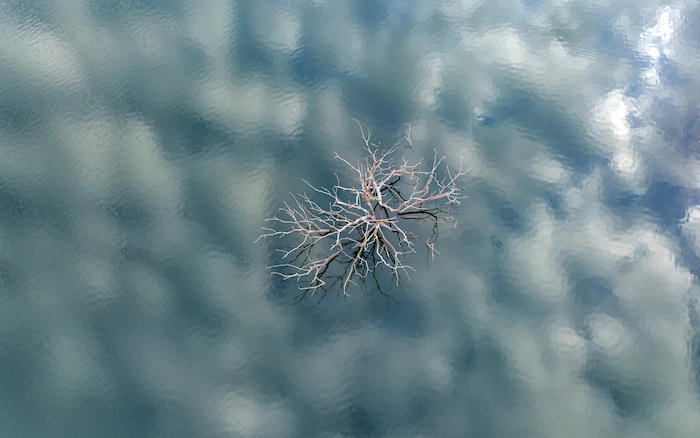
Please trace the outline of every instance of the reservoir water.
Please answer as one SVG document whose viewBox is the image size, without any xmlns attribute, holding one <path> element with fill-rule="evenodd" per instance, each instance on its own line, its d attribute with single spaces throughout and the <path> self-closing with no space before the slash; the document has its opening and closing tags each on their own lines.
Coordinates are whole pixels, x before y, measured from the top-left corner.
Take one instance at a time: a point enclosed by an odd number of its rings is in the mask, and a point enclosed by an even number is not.
<svg viewBox="0 0 700 438">
<path fill-rule="evenodd" d="M 256 1 L 252 0 L 5 0 L 0 3 L 0 437 L 698 437 L 700 417 L 700 5 L 695 0 L 423 0 Z M 334 289 L 316 308 L 313 298 L 295 304 L 300 284 L 270 274 L 283 240 L 258 238 L 266 221 L 299 192 L 315 196 L 303 180 L 321 188 L 353 177 L 334 152 L 354 163 L 363 158 L 362 138 L 355 118 L 386 146 L 402 141 L 410 124 L 412 147 L 398 149 L 411 162 L 445 155 L 445 164 L 472 168 L 458 182 L 466 197 L 452 213 L 458 224 L 440 228 L 434 261 L 420 248 L 405 259 L 415 270 L 385 297 L 371 282 L 341 298 Z M 388 272 L 379 272 L 379 283 L 392 283 Z"/>
</svg>

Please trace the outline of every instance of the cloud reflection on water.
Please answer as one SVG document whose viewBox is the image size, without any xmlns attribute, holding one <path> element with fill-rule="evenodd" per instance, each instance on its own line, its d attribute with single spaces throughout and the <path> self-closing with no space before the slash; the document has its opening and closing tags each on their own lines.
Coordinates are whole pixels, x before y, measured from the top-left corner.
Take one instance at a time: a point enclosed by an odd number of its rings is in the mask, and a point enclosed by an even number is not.
<svg viewBox="0 0 700 438">
<path fill-rule="evenodd" d="M 139 2 L 4 2 L 0 9 L 0 291 L 1 435 L 104 436 L 455 436 L 693 436 L 700 427 L 700 348 L 697 268 L 700 255 L 697 148 L 698 47 L 694 2 L 420 2 L 310 2 L 297 6 L 211 0 L 171 6 Z M 275 242 L 253 245 L 261 224 L 291 193 L 304 190 L 301 176 L 322 185 L 332 180 L 334 149 L 355 161 L 362 151 L 353 117 L 360 119 L 386 144 L 402 136 L 405 124 L 412 123 L 411 159 L 439 151 L 470 166 L 457 229 L 441 231 L 440 255 L 428 268 L 418 255 L 412 282 L 395 291 L 400 306 L 357 292 L 348 303 L 328 297 L 317 311 L 289 305 L 296 285 L 276 281 L 267 270 Z"/>
</svg>

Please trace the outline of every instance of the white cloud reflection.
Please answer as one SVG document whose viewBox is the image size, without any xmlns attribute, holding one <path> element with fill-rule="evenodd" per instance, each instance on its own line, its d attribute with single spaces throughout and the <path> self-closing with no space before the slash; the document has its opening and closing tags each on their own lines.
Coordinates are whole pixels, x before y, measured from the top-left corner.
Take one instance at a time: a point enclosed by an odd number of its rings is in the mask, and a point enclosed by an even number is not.
<svg viewBox="0 0 700 438">
<path fill-rule="evenodd" d="M 86 417 L 125 436 L 459 436 L 695 436 L 700 428 L 697 273 L 683 251 L 700 256 L 700 209 L 682 196 L 699 188 L 697 167 L 685 162 L 672 139 L 685 133 L 666 120 L 682 110 L 686 87 L 698 94 L 694 52 L 681 50 L 677 41 L 694 6 L 681 3 L 668 6 L 649 0 L 641 2 L 321 2 L 306 5 L 248 2 L 194 1 L 181 11 L 178 6 L 78 6 L 64 14 L 0 6 L 0 98 L 0 283 L 4 300 L 0 310 L 0 405 L 13 423 L 0 424 L 0 435 L 17 436 L 36 431 L 70 437 L 98 429 Z M 317 311 L 289 305 L 296 285 L 279 282 L 265 269 L 278 242 L 253 243 L 265 218 L 273 214 L 290 192 L 304 191 L 300 177 L 327 182 L 335 168 L 332 151 L 358 159 L 360 142 L 354 116 L 390 141 L 412 122 L 414 156 L 432 155 L 433 147 L 473 169 L 464 180 L 466 198 L 458 212 L 458 228 L 440 231 L 440 256 L 426 268 L 423 256 L 410 260 L 418 271 L 388 309 L 381 297 L 355 294 L 347 304 L 330 293 Z M 682 81 L 668 79 L 667 63 L 672 63 Z"/>
<path fill-rule="evenodd" d="M 673 59 L 675 55 L 673 47 L 671 43 L 675 30 L 682 22 L 682 16 L 679 10 L 667 6 L 661 8 L 657 13 L 653 25 L 645 29 L 642 34 L 639 41 L 639 51 L 648 57 L 650 65 L 641 71 L 641 77 L 645 83 L 651 86 L 656 86 L 660 85 L 661 81 L 660 75 L 661 63 L 667 60 Z"/>
</svg>

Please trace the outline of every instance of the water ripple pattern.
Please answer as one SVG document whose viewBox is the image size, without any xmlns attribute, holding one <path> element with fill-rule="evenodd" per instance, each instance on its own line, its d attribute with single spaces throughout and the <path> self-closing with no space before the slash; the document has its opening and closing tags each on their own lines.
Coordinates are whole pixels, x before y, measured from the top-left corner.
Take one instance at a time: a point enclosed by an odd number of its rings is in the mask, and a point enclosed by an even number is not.
<svg viewBox="0 0 700 438">
<path fill-rule="evenodd" d="M 0 2 L 0 437 L 139 437 L 698 437 L 700 420 L 700 6 L 692 0 L 320 1 L 189 0 L 180 2 L 89 0 L 7 0 Z M 293 305 L 298 285 L 269 275 L 280 239 L 256 240 L 265 221 L 294 193 L 309 191 L 302 177 L 318 188 L 352 176 L 333 158 L 336 151 L 353 164 L 363 157 L 362 140 L 355 118 L 386 146 L 402 139 L 410 123 L 413 148 L 401 148 L 409 163 L 445 153 L 447 165 L 473 168 L 460 182 L 467 197 L 455 212 L 458 227 L 440 229 L 436 259 L 427 263 L 422 252 L 405 261 L 417 270 L 386 298 L 371 285 L 343 300 L 330 293 L 317 309 L 310 300 Z"/>
</svg>

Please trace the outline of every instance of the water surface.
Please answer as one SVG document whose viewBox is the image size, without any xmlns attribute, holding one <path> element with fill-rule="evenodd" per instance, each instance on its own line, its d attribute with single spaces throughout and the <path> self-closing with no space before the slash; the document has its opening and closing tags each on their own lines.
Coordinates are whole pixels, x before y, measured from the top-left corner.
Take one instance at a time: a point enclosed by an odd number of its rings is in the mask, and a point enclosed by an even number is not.
<svg viewBox="0 0 700 438">
<path fill-rule="evenodd" d="M 416 437 L 420 436 L 645 437 L 695 437 L 700 429 L 700 267 L 700 81 L 700 10 L 696 1 L 272 1 L 194 0 L 173 2 L 85 0 L 21 1 L 0 3 L 0 435 L 50 437 Z M 272 277 L 267 269 L 280 242 L 269 239 L 253 244 L 265 222 L 292 194 L 307 190 L 302 178 L 320 187 L 349 174 L 333 156 L 335 150 L 351 161 L 362 158 L 362 141 L 354 117 L 386 145 L 401 139 L 409 123 L 414 147 L 404 151 L 412 160 L 444 153 L 448 164 L 472 167 L 462 182 L 467 197 L 456 212 L 458 227 L 441 229 L 436 260 L 426 266 L 424 252 L 409 259 L 417 271 L 393 293 L 399 305 L 368 288 L 343 301 L 331 293 L 314 311 L 309 301 L 292 306 L 299 285 Z"/>
</svg>

